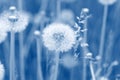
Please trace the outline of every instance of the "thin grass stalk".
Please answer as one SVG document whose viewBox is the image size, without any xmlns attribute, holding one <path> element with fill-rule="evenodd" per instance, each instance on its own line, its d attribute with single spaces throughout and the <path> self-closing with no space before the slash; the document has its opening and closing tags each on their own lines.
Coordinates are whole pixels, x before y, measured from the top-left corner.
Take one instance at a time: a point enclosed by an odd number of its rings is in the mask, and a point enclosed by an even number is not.
<svg viewBox="0 0 120 80">
<path fill-rule="evenodd" d="M 10 41 L 10 80 L 15 80 L 15 58 L 14 60 L 15 56 L 15 35 L 13 30 L 11 30 Z"/>
<path fill-rule="evenodd" d="M 94 70 L 93 66 L 93 62 L 90 60 L 89 62 L 91 75 L 92 76 L 92 80 L 96 80 Z"/>
<path fill-rule="evenodd" d="M 87 63 L 86 65 L 86 59 L 83 59 L 83 80 L 86 80 L 86 67 Z M 83 35 L 83 44 L 86 43 L 87 43 L 87 31 L 85 31 Z M 83 57 L 85 57 L 85 56 L 88 51 L 86 47 L 87 46 L 83 47 Z M 84 23 L 84 29 L 87 29 L 87 18 Z"/>
<path fill-rule="evenodd" d="M 41 63 L 41 44 L 39 39 L 37 37 L 36 41 L 37 49 L 37 80 L 43 80 L 42 70 L 41 66 L 42 68 Z"/>
<path fill-rule="evenodd" d="M 104 50 L 105 36 L 106 26 L 108 13 L 108 5 L 105 5 L 104 8 L 103 18 L 102 27 L 100 41 L 99 52 L 99 56 L 102 57 L 103 55 Z M 101 59 L 98 65 L 100 68 L 101 66 Z"/>
<path fill-rule="evenodd" d="M 59 61 L 59 52 L 56 51 L 55 55 L 54 53 L 54 58 L 50 58 L 53 59 L 53 63 L 52 64 L 50 67 L 50 76 L 49 80 L 57 80 L 58 73 Z"/>
</svg>

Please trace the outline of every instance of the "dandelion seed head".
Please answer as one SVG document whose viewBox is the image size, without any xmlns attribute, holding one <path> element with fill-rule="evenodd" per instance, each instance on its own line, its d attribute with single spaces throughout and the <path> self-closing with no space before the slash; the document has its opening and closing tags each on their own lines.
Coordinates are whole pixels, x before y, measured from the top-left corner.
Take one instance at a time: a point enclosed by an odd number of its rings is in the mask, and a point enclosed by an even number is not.
<svg viewBox="0 0 120 80">
<path fill-rule="evenodd" d="M 75 44 L 76 38 L 75 32 L 73 30 L 70 26 L 60 23 L 53 23 L 49 25 L 43 30 L 43 36 L 42 34 L 44 44 L 46 48 L 47 47 L 49 50 L 63 52 L 70 50 L 73 46 Z"/>
<path fill-rule="evenodd" d="M 18 20 L 15 22 L 13 30 L 16 32 L 20 32 L 25 30 L 29 22 L 29 14 L 28 14 L 24 12 L 18 12 Z"/>
<path fill-rule="evenodd" d="M 0 17 L 0 21 L 2 21 L 2 24 L 0 26 L 2 26 L 6 27 L 8 31 L 13 30 L 15 32 L 20 32 L 26 29 L 27 26 L 29 22 L 29 14 L 23 11 L 18 11 L 14 14 L 10 14 L 12 13 L 8 11 L 6 11 L 2 13 Z M 13 23 L 14 21 L 14 27 L 13 25 L 12 21 Z"/>
<path fill-rule="evenodd" d="M 66 55 L 62 58 L 62 62 L 63 66 L 64 66 L 68 68 L 72 68 L 76 66 L 77 66 L 78 62 L 79 61 L 75 60 L 77 59 L 70 55 Z"/>
<path fill-rule="evenodd" d="M 5 71 L 3 64 L 2 65 L 0 61 L 0 80 L 3 80 L 4 79 Z"/>
<path fill-rule="evenodd" d="M 98 0 L 101 4 L 106 5 L 110 5 L 114 4 L 117 0 Z"/>
</svg>

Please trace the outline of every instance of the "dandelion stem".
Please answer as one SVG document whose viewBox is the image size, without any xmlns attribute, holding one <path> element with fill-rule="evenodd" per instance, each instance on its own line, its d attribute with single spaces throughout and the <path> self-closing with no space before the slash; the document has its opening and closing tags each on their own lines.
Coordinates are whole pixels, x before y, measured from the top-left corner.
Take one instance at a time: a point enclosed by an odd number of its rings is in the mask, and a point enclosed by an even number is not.
<svg viewBox="0 0 120 80">
<path fill-rule="evenodd" d="M 105 37 L 106 25 L 108 12 L 108 5 L 105 5 L 104 7 L 103 20 L 101 34 L 100 41 L 99 54 L 102 58 L 104 47 L 104 42 L 105 38 L 104 40 Z M 99 68 L 101 64 L 101 60 L 99 63 Z"/>
<path fill-rule="evenodd" d="M 96 80 L 94 70 L 93 65 L 91 60 L 89 61 L 90 65 L 90 69 L 92 77 L 92 80 Z"/>
<path fill-rule="evenodd" d="M 41 44 L 39 39 L 37 37 L 36 41 L 37 47 L 37 80 L 43 80 L 42 72 L 41 65 Z"/>
<path fill-rule="evenodd" d="M 24 56 L 23 43 L 23 33 L 21 33 L 23 32 L 19 33 L 19 37 L 20 41 L 19 39 L 20 51 L 20 72 L 21 80 L 25 80 L 24 69 Z"/>
<path fill-rule="evenodd" d="M 50 69 L 50 80 L 57 80 L 58 71 L 59 61 L 59 52 L 56 52 L 54 55 L 53 62 Z"/>
<path fill-rule="evenodd" d="M 25 80 L 24 69 L 24 53 L 23 46 L 24 48 L 23 41 L 23 32 L 20 32 L 19 35 L 19 41 L 20 53 L 19 52 L 20 56 L 20 74 L 21 80 Z M 18 0 L 18 7 L 20 11 L 23 9 L 23 0 Z"/>
<path fill-rule="evenodd" d="M 61 10 L 61 0 L 57 0 L 57 18 L 60 14 Z"/>
<path fill-rule="evenodd" d="M 15 43 L 14 35 L 14 31 L 12 29 L 10 39 L 10 80 L 15 80 L 15 44 L 14 41 Z"/>
</svg>

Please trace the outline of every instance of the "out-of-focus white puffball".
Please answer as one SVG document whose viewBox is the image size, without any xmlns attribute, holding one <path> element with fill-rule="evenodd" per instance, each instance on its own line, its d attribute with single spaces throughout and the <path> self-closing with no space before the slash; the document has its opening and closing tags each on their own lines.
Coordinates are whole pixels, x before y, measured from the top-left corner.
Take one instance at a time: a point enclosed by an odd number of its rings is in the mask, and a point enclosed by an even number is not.
<svg viewBox="0 0 120 80">
<path fill-rule="evenodd" d="M 98 0 L 101 4 L 106 5 L 110 5 L 114 4 L 117 0 Z"/>
<path fill-rule="evenodd" d="M 0 25 L 0 28 L 2 26 L 3 27 L 4 25 L 4 28 L 10 31 L 11 30 L 15 31 L 16 32 L 20 32 L 25 30 L 29 22 L 30 15 L 27 13 L 23 11 L 17 11 L 15 15 L 13 15 L 8 11 L 3 12 L 0 16 L 0 24 L 1 22 L 3 23 L 1 24 Z M 13 24 L 10 20 L 11 18 L 14 19 L 12 18 L 16 18 L 18 19 L 14 22 L 14 26 Z"/>
<path fill-rule="evenodd" d="M 61 11 L 61 12 L 57 20 L 60 22 L 62 22 L 69 25 L 73 26 L 75 22 L 74 19 L 74 13 L 70 10 L 65 10 Z"/>
<path fill-rule="evenodd" d="M 62 62 L 63 66 L 65 66 L 67 68 L 72 68 L 76 66 L 77 66 L 78 62 L 75 57 L 74 57 L 70 55 L 66 55 L 62 58 Z"/>
<path fill-rule="evenodd" d="M 4 80 L 5 70 L 3 64 L 2 65 L 0 61 L 0 80 Z"/>
</svg>

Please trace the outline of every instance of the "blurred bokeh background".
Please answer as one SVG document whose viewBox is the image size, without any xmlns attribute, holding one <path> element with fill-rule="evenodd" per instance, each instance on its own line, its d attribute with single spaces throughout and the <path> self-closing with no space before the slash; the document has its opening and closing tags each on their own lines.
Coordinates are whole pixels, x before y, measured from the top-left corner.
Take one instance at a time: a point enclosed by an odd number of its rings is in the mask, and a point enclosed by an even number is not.
<svg viewBox="0 0 120 80">
<path fill-rule="evenodd" d="M 73 26 L 75 22 L 78 22 L 76 18 L 78 16 L 80 16 L 81 11 L 84 7 L 89 9 L 89 13 L 91 16 L 88 20 L 88 28 L 87 41 L 89 45 L 89 51 L 94 54 L 93 55 L 94 59 L 99 53 L 100 39 L 101 34 L 102 24 L 104 9 L 104 5 L 102 4 L 97 0 L 0 0 L 0 13 L 1 15 L 3 11 L 8 10 L 10 6 L 16 6 L 16 8 L 24 11 L 29 13 L 30 15 L 30 20 L 29 24 L 26 29 L 26 30 L 23 31 L 23 38 L 24 50 L 23 48 L 24 53 L 25 71 L 25 80 L 37 80 L 37 73 L 36 75 L 37 69 L 37 62 L 36 45 L 35 38 L 36 38 L 33 34 L 35 30 L 39 30 L 42 31 L 46 26 L 47 25 L 55 21 L 60 21 L 68 24 L 71 26 Z M 117 2 L 113 4 L 108 6 L 108 13 L 106 27 L 105 36 L 104 41 L 105 39 L 103 54 L 101 60 L 102 58 L 102 64 L 101 78 L 105 74 L 107 74 L 107 70 L 114 61 L 116 61 L 120 62 L 120 9 L 120 0 L 117 0 Z M 80 66 L 84 65 L 82 63 L 82 59 L 79 59 L 79 64 L 73 68 L 66 68 L 65 66 L 61 65 L 60 64 L 59 69 L 58 80 L 82 80 L 82 74 L 83 67 Z M 8 32 L 8 35 L 5 41 L 0 44 L 0 59 L 5 68 L 5 79 L 3 80 L 9 80 L 9 61 L 10 51 L 9 47 L 10 43 L 10 35 Z M 20 33 L 16 33 L 15 36 L 15 53 L 16 69 L 17 80 L 21 80 L 20 75 L 20 59 L 19 55 L 20 55 L 19 43 L 20 37 Z M 42 64 L 41 62 L 42 68 L 43 76 L 45 80 L 47 80 L 47 75 L 48 73 L 46 68 L 47 64 L 47 56 L 46 58 L 47 53 L 51 53 L 42 45 Z M 120 66 L 119 64 L 117 65 L 112 67 L 112 69 L 108 77 L 108 80 L 117 80 L 116 77 L 120 72 Z M 90 70 L 88 65 L 87 68 L 87 72 L 86 79 L 88 80 L 92 80 Z M 97 71 L 98 67 L 94 67 L 95 71 Z M 78 48 L 78 51 L 80 51 L 80 48 Z M 107 80 L 105 79 L 100 79 L 103 80 Z M 93 65 L 96 66 L 96 64 Z M 81 52 L 80 55 L 82 54 Z"/>
</svg>

